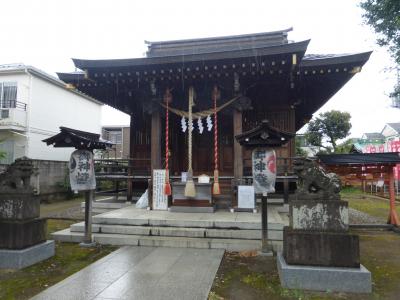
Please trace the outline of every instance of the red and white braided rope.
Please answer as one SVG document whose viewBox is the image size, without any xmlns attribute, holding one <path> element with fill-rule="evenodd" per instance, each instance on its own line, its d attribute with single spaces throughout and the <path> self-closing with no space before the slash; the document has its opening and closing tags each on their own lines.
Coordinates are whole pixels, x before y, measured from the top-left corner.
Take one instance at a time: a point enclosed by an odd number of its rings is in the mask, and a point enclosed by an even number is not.
<svg viewBox="0 0 400 300">
<path fill-rule="evenodd" d="M 166 113 L 166 119 L 165 140 L 165 167 L 167 172 L 168 172 L 169 166 L 169 100 L 170 100 L 167 96 L 166 101 L 166 108 L 167 106 Z"/>
<path fill-rule="evenodd" d="M 217 93 L 217 89 L 215 86 L 213 94 L 214 106 L 214 154 L 215 170 L 218 170 L 218 132 L 217 113 L 217 97 L 218 91 Z"/>
</svg>

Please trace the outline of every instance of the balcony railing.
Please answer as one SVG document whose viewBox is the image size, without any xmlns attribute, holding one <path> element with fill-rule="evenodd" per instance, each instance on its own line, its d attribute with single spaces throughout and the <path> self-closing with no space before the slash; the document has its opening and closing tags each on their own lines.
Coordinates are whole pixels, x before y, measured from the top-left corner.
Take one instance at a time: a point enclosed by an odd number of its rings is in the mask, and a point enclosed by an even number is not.
<svg viewBox="0 0 400 300">
<path fill-rule="evenodd" d="M 27 104 L 25 103 L 14 100 L 4 100 L 6 101 L 2 101 L 0 109 L 16 108 L 25 111 L 26 111 L 27 107 Z"/>
</svg>

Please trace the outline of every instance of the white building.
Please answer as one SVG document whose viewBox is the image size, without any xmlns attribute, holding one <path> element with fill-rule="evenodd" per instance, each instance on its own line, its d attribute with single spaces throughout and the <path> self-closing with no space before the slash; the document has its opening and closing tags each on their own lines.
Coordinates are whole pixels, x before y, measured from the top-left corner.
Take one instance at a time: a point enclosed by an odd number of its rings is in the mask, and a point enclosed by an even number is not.
<svg viewBox="0 0 400 300">
<path fill-rule="evenodd" d="M 33 159 L 67 161 L 73 149 L 69 148 L 54 148 L 48 146 L 41 141 L 59 132 L 59 127 L 63 126 L 101 134 L 101 110 L 102 104 L 96 100 L 76 90 L 72 89 L 62 81 L 34 67 L 21 64 L 13 64 L 11 65 L 0 65 L 0 150 L 6 152 L 6 158 L 1 159 L 0 163 L 11 163 L 17 158 L 25 156 Z"/>
<path fill-rule="evenodd" d="M 385 138 L 387 142 L 390 141 L 400 141 L 400 123 L 387 123 L 384 127 L 382 131 L 382 134 Z"/>
</svg>

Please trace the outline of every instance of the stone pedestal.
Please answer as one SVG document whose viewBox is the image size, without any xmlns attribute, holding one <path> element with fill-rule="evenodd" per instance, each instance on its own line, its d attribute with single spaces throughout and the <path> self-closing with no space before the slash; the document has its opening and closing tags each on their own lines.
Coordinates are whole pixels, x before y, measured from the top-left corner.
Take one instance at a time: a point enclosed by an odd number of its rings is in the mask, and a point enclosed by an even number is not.
<svg viewBox="0 0 400 300">
<path fill-rule="evenodd" d="M 0 268 L 8 268 L 19 269 L 30 265 L 54 255 L 54 242 L 50 241 L 46 242 L 46 220 L 40 218 L 40 199 L 34 195 L 29 183 L 29 179 L 33 172 L 33 164 L 29 159 L 23 158 L 18 160 L 7 168 L 6 172 L 0 175 Z"/>
<path fill-rule="evenodd" d="M 339 200 L 340 182 L 335 174 L 326 174 L 323 169 L 314 162 L 306 161 L 295 162 L 295 166 L 299 180 L 297 199 L 289 203 L 289 227 L 284 227 L 283 244 L 283 252 L 278 258 L 278 266 L 282 287 L 308 289 L 321 291 L 366 292 L 371 292 L 371 273 L 360 264 L 359 236 L 349 233 L 349 223 L 348 202 Z"/>
<path fill-rule="evenodd" d="M 358 268 L 360 265 L 359 244 L 359 240 L 358 236 L 340 232 L 328 232 L 314 231 L 296 230 L 285 226 L 283 236 L 284 243 L 283 246 L 283 256 L 287 264 L 299 265 L 335 267 L 347 267 Z"/>
<path fill-rule="evenodd" d="M 44 242 L 46 239 L 46 220 L 38 218 L 36 219 L 27 220 L 21 221 L 20 220 L 14 221 L 8 221 L 0 220 L 0 249 L 21 249 Z"/>
</svg>

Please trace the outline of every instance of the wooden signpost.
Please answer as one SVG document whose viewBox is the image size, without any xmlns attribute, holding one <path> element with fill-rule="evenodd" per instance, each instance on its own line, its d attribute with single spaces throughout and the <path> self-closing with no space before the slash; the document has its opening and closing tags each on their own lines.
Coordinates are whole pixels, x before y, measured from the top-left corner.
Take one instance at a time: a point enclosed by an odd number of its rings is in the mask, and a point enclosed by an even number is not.
<svg viewBox="0 0 400 300">
<path fill-rule="evenodd" d="M 82 131 L 65 127 L 60 127 L 60 133 L 57 134 L 47 139 L 43 140 L 48 145 L 52 145 L 55 147 L 72 147 L 78 149 L 71 154 L 69 166 L 70 172 L 70 178 L 71 190 L 76 191 L 83 191 L 85 194 L 85 225 L 84 240 L 80 245 L 83 247 L 91 247 L 95 245 L 92 239 L 92 203 L 94 199 L 94 194 L 96 187 L 93 153 L 93 149 L 104 149 L 112 147 L 112 143 L 100 140 L 100 135 L 98 134 Z"/>
<path fill-rule="evenodd" d="M 275 191 L 276 167 L 276 157 L 274 149 L 276 147 L 280 147 L 288 142 L 295 134 L 279 130 L 271 126 L 267 120 L 263 120 L 258 126 L 250 130 L 239 135 L 235 136 L 240 145 L 253 150 L 252 157 L 253 184 L 256 194 L 261 194 L 261 213 L 262 235 L 262 246 L 261 253 L 262 255 L 271 256 L 273 255 L 272 248 L 268 242 L 268 221 L 267 198 L 267 194 Z"/>
</svg>

